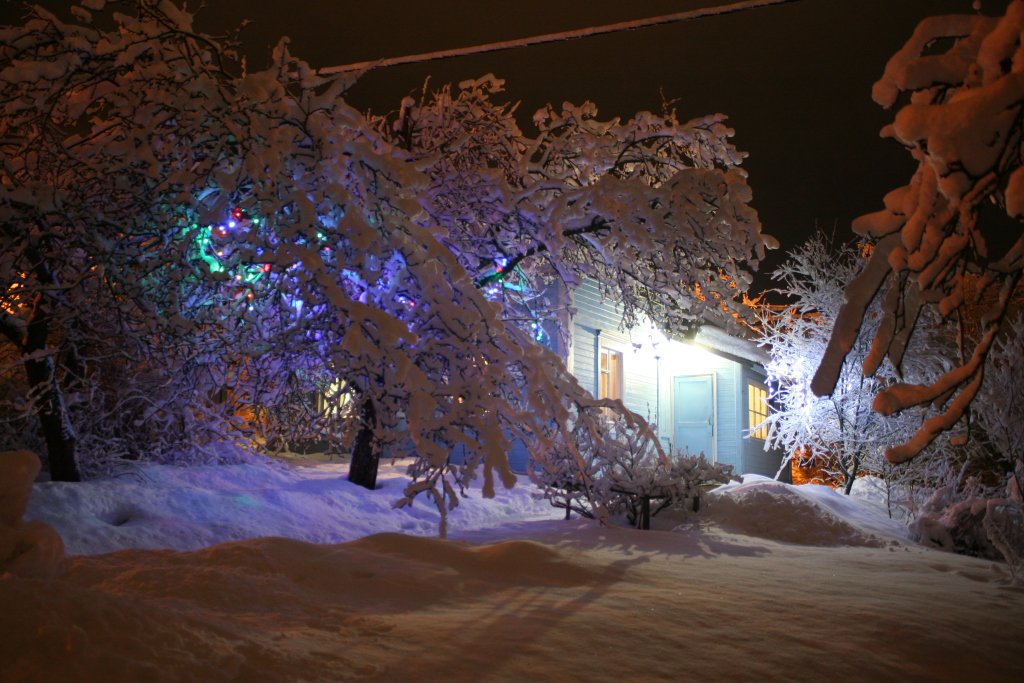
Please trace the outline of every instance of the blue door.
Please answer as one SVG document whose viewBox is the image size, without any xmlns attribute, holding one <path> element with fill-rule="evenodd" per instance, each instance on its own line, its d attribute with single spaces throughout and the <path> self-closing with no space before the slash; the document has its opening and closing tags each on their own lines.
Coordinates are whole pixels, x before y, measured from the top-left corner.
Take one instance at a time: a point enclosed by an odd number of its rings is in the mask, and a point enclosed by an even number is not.
<svg viewBox="0 0 1024 683">
<path fill-rule="evenodd" d="M 674 416 L 673 443 L 676 449 L 687 452 L 691 455 L 704 454 L 710 462 L 715 460 L 714 442 L 716 427 L 714 399 L 714 375 L 676 376 L 673 384 Z"/>
</svg>

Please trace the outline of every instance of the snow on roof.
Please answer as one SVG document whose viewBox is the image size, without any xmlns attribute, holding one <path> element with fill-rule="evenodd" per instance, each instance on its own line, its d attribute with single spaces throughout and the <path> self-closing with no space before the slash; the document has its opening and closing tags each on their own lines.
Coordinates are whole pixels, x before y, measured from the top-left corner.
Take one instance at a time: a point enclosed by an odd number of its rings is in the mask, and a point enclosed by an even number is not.
<svg viewBox="0 0 1024 683">
<path fill-rule="evenodd" d="M 730 355 L 762 366 L 766 364 L 769 359 L 767 351 L 752 341 L 728 332 L 721 328 L 709 323 L 704 323 L 694 337 L 692 341 L 711 350 Z"/>
</svg>

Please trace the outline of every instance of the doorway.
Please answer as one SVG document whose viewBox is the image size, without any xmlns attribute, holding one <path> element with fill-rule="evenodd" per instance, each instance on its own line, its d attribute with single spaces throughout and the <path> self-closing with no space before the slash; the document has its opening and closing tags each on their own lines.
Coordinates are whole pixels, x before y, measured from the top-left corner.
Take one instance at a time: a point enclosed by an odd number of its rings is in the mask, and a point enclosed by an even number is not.
<svg viewBox="0 0 1024 683">
<path fill-rule="evenodd" d="M 702 452 L 710 462 L 717 462 L 716 441 L 717 423 L 715 405 L 715 374 L 705 374 L 704 375 L 678 376 L 673 378 L 673 391 L 674 417 L 673 440 L 675 448 L 694 456 Z"/>
</svg>

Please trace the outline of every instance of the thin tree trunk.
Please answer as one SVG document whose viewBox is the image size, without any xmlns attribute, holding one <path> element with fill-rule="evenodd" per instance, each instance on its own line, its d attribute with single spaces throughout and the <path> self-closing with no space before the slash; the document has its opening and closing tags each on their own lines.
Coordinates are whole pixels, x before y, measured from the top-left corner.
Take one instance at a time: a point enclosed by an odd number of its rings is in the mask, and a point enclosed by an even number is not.
<svg viewBox="0 0 1024 683">
<path fill-rule="evenodd" d="M 844 493 L 847 496 L 851 494 L 852 488 L 858 472 L 861 459 L 859 454 L 853 456 L 853 460 L 850 464 L 849 468 L 845 470 Z"/>
<path fill-rule="evenodd" d="M 51 327 L 50 321 L 51 311 L 47 295 L 41 290 L 35 297 L 29 317 L 23 329 L 13 324 L 0 324 L 0 332 L 14 344 L 25 358 L 24 365 L 31 398 L 36 403 L 41 435 L 46 443 L 48 467 L 52 481 L 78 482 L 81 478 L 76 456 L 76 439 L 57 377 L 54 357 L 47 353 Z M 42 288 L 57 289 L 57 281 L 37 243 L 33 241 L 25 247 L 25 253 L 32 265 L 32 269 Z M 0 226 L 8 236 L 18 237 L 9 225 Z"/>
<path fill-rule="evenodd" d="M 360 407 L 360 426 L 354 442 L 348 478 L 350 482 L 371 490 L 376 489 L 376 484 L 380 454 L 379 445 L 375 436 L 376 414 L 372 399 L 365 397 Z"/>
<path fill-rule="evenodd" d="M 67 415 L 63 397 L 57 382 L 52 359 L 47 358 L 40 360 L 26 360 L 25 365 L 26 375 L 31 388 L 31 392 L 39 407 L 38 415 L 41 432 L 46 444 L 50 476 L 52 481 L 78 482 L 81 478 L 76 459 L 76 440 Z"/>
<path fill-rule="evenodd" d="M 47 446 L 47 457 L 51 480 L 57 481 L 78 482 L 81 478 L 76 459 L 76 441 L 56 375 L 54 358 L 40 353 L 46 351 L 49 334 L 48 309 L 41 295 L 35 303 L 24 340 L 23 351 L 27 358 L 24 364 L 31 395 L 39 406 L 38 413 L 41 433 Z"/>
</svg>

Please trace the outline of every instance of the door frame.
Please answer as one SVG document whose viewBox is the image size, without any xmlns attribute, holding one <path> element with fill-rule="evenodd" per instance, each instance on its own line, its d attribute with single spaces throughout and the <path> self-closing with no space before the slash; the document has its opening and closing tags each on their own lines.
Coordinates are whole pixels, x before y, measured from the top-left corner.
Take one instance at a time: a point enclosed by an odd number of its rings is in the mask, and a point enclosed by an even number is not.
<svg viewBox="0 0 1024 683">
<path fill-rule="evenodd" d="M 672 439 L 675 440 L 675 425 L 677 394 L 675 387 L 676 380 L 685 378 L 710 376 L 712 388 L 711 396 L 712 424 L 711 453 L 706 455 L 712 463 L 718 463 L 718 448 L 719 426 L 717 405 L 718 401 L 718 373 L 713 370 L 707 372 L 678 374 L 672 376 L 671 401 Z"/>
</svg>

